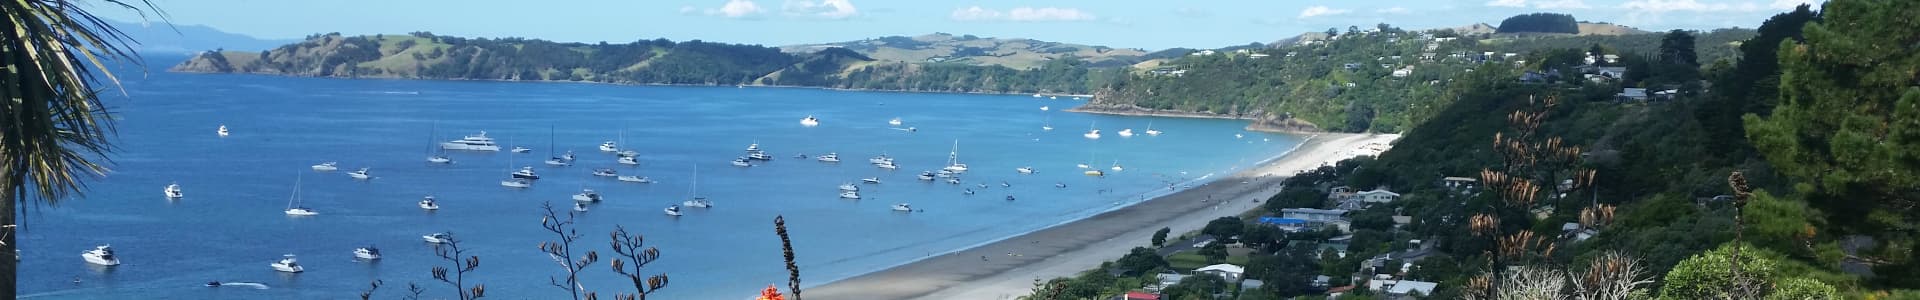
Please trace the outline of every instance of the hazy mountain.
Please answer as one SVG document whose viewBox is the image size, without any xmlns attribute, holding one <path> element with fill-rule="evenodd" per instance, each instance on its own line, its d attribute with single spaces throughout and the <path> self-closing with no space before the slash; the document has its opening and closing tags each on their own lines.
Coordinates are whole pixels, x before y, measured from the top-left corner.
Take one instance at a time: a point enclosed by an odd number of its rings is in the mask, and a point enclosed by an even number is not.
<svg viewBox="0 0 1920 300">
<path fill-rule="evenodd" d="M 294 39 L 262 39 L 244 35 L 226 32 L 208 26 L 175 24 L 171 26 L 161 22 L 126 22 L 109 20 L 108 22 L 138 42 L 132 47 L 139 52 L 149 54 L 167 54 L 188 53 L 217 49 L 254 51 L 271 49 L 278 46 L 298 41 Z"/>
</svg>

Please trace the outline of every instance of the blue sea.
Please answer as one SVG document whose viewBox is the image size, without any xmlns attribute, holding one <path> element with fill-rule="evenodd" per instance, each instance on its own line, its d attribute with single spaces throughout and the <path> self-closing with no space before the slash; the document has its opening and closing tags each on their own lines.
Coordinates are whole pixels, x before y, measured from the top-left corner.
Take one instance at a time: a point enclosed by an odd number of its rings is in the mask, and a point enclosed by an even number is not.
<svg viewBox="0 0 1920 300">
<path fill-rule="evenodd" d="M 1062 112 L 1083 102 L 1064 97 L 840 91 L 802 88 L 639 86 L 558 83 L 304 78 L 250 75 L 165 73 L 158 70 L 180 58 L 155 57 L 147 75 L 121 70 L 125 90 L 107 90 L 118 128 L 108 174 L 90 181 L 84 196 L 28 209 L 22 229 L 21 294 L 38 299 L 352 299 L 374 279 L 386 282 L 375 298 L 400 298 L 410 281 L 427 289 L 427 298 L 453 298 L 453 288 L 430 278 L 430 268 L 446 265 L 419 236 L 449 230 L 483 263 L 466 281 L 486 286 L 489 299 L 565 298 L 565 290 L 548 285 L 562 270 L 536 247 L 556 237 L 540 228 L 541 203 L 552 203 L 565 213 L 571 195 L 590 187 L 607 199 L 578 216 L 579 249 L 600 251 L 602 260 L 582 273 L 584 286 L 605 296 L 633 288 L 609 269 L 608 231 L 621 224 L 662 252 L 643 272 L 671 277 L 655 299 L 748 299 L 770 283 L 785 287 L 786 273 L 772 219 L 785 215 L 806 286 L 813 286 L 1087 217 L 1166 192 L 1169 185 L 1197 184 L 1282 154 L 1298 145 L 1300 137 L 1242 131 L 1245 121 L 1108 116 Z M 504 143 L 537 149 L 531 153 L 449 151 L 455 165 L 432 165 L 423 161 L 437 143 L 482 131 Z M 960 185 L 915 180 L 915 174 L 942 167 L 957 140 L 959 160 L 971 166 Z M 686 199 L 697 167 L 699 192 L 717 207 L 685 209 L 685 217 L 666 217 L 661 209 Z M 618 165 L 595 145 L 624 135 L 624 147 L 640 152 L 639 166 Z M 100 244 L 112 244 L 124 263 L 114 268 L 85 264 L 78 254 Z M 525 190 L 502 188 L 498 182 L 520 166 L 533 166 L 544 178 Z M 755 142 L 777 159 L 747 169 L 728 164 Z M 836 185 L 876 176 L 884 183 L 863 185 L 862 200 L 838 199 Z M 298 179 L 304 204 L 322 213 L 308 218 L 283 215 Z M 656 184 L 627 183 L 589 175 L 593 168 L 615 168 L 620 174 L 649 176 Z M 283 254 L 298 254 L 307 272 L 285 275 L 267 267 Z M 569 149 L 580 156 L 573 167 L 546 167 L 541 160 Z M 378 245 L 386 257 L 369 263 L 352 259 L 353 248 Z M 1106 168 L 1118 163 L 1126 169 L 1101 178 L 1082 176 L 1077 164 Z M 888 172 L 865 163 L 880 153 L 896 157 L 900 170 Z M 830 164 L 792 156 L 838 152 L 845 162 Z M 161 191 L 170 182 L 184 186 L 186 198 L 168 201 Z M 437 197 L 443 209 L 425 212 L 414 204 L 425 194 Z M 257 282 L 267 287 L 202 287 L 206 281 Z M 338 161 L 341 171 L 316 173 L 309 165 Z M 369 167 L 374 179 L 352 180 L 344 172 Z M 909 201 L 918 212 L 894 212 L 891 204 Z M 1093 141 L 1080 135 L 1097 126 L 1106 136 Z M 800 118 L 817 116 L 820 126 L 801 127 Z M 1141 134 L 1126 139 L 1115 133 L 1125 127 Z M 1033 166 L 1038 174 L 1016 174 L 1020 166 Z M 221 124 L 232 129 L 229 137 L 214 134 Z M 1164 135 L 1145 136 L 1148 123 Z"/>
</svg>

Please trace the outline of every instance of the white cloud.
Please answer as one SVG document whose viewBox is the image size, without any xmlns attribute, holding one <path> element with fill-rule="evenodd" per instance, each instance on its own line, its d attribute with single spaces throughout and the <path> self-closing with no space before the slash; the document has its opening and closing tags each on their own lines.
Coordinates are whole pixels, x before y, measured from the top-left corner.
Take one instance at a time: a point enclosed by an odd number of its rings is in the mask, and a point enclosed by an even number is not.
<svg viewBox="0 0 1920 300">
<path fill-rule="evenodd" d="M 857 8 L 848 0 L 822 0 L 818 1 L 800 0 L 788 0 L 783 4 L 782 11 L 789 15 L 821 18 L 828 19 L 843 19 L 855 16 L 859 14 Z"/>
<path fill-rule="evenodd" d="M 1025 7 L 1017 7 L 1003 12 L 998 10 L 984 8 L 977 6 L 957 9 L 950 14 L 951 19 L 959 21 L 1007 21 L 1030 22 L 1065 21 L 1090 21 L 1098 19 L 1095 15 L 1072 8 L 1045 7 L 1041 8 Z"/>
<path fill-rule="evenodd" d="M 1622 4 L 1622 8 L 1647 13 L 1662 13 L 1676 11 L 1699 12 L 1748 12 L 1759 11 L 1761 7 L 1753 3 L 1730 4 L 1726 3 L 1702 2 L 1694 0 L 1634 0 Z"/>
<path fill-rule="evenodd" d="M 1807 0 L 1776 0 L 1767 7 L 1780 10 L 1792 10 L 1802 4 L 1808 4 L 1812 5 L 1811 9 L 1815 10 L 1819 10 L 1821 5 L 1824 1 L 1816 0 L 1811 1 Z"/>
<path fill-rule="evenodd" d="M 1486 6 L 1505 7 L 1526 7 L 1526 0 L 1492 0 L 1485 3 Z"/>
<path fill-rule="evenodd" d="M 1580 0 L 1546 0 L 1548 1 L 1538 2 L 1533 5 L 1537 8 L 1546 9 L 1588 9 L 1592 7 Z"/>
<path fill-rule="evenodd" d="M 764 11 L 759 5 L 752 1 L 748 0 L 730 0 L 718 9 L 708 9 L 703 12 L 707 15 L 713 15 L 722 16 L 730 18 L 743 18 L 756 17 Z M 688 7 L 683 7 L 682 11 L 685 12 Z"/>
<path fill-rule="evenodd" d="M 1322 16 L 1327 16 L 1343 14 L 1350 12 L 1350 10 L 1330 8 L 1326 6 L 1313 6 L 1305 9 L 1298 15 L 1298 18 L 1310 18 Z"/>
<path fill-rule="evenodd" d="M 1409 14 L 1413 11 L 1404 7 L 1392 7 L 1376 10 L 1377 13 L 1385 14 L 1402 15 Z"/>
</svg>

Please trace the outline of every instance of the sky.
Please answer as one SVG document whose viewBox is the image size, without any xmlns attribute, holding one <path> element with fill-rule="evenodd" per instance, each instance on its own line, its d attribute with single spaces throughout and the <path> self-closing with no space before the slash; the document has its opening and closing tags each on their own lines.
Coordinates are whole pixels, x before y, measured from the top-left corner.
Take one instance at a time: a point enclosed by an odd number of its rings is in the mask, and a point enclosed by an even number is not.
<svg viewBox="0 0 1920 300">
<path fill-rule="evenodd" d="M 1154 50 L 1177 47 L 1214 48 L 1283 39 L 1304 32 L 1386 23 L 1406 29 L 1444 28 L 1485 22 L 1494 25 L 1508 16 L 1537 12 L 1568 13 L 1583 21 L 1616 23 L 1651 31 L 1736 27 L 1753 28 L 1769 17 L 1803 3 L 1823 0 L 1528 0 L 1324 1 L 1214 0 L 1153 1 L 1123 0 L 574 0 L 545 1 L 463 0 L 341 0 L 317 1 L 207 0 L 150 0 L 166 12 L 168 21 L 182 25 L 205 25 L 224 31 L 268 39 L 298 39 L 313 33 L 390 34 L 429 30 L 435 34 L 474 37 L 526 37 L 568 42 L 621 42 L 659 38 L 767 45 L 771 46 L 846 41 L 892 35 L 911 36 L 940 32 L 991 37 L 1014 37 L 1073 43 Z M 93 11 L 112 20 L 139 21 L 143 16 L 117 7 L 96 7 Z M 144 19 L 158 22 L 151 12 Z"/>
</svg>

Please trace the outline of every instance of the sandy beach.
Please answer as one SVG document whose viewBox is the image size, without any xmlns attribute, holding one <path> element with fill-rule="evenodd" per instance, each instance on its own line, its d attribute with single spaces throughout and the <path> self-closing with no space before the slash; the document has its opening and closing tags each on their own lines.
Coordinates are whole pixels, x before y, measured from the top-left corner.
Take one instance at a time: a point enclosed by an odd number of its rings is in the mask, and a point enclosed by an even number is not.
<svg viewBox="0 0 1920 300">
<path fill-rule="evenodd" d="M 1117 259 L 1134 247 L 1148 246 L 1151 234 L 1164 226 L 1177 233 L 1199 230 L 1210 220 L 1225 216 L 1233 216 L 1259 206 L 1255 201 L 1271 196 L 1281 179 L 1303 170 L 1314 168 L 1366 152 L 1360 148 L 1369 144 L 1390 144 L 1398 135 L 1319 134 L 1284 156 L 1225 178 L 1117 210 L 993 243 L 803 290 L 803 296 L 819 299 L 1011 299 L 1028 294 L 1036 280 L 1067 276 L 1098 267 L 1102 262 Z"/>
</svg>

